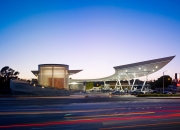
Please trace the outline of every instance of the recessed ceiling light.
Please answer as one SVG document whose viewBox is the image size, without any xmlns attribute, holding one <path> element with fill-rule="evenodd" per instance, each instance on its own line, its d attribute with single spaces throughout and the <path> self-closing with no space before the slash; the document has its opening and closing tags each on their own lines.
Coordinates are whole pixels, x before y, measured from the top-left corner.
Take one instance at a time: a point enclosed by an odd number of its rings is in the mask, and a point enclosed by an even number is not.
<svg viewBox="0 0 180 130">
<path fill-rule="evenodd" d="M 140 67 L 139 70 L 141 69 Z"/>
<path fill-rule="evenodd" d="M 158 66 L 155 67 L 158 68 Z"/>
</svg>

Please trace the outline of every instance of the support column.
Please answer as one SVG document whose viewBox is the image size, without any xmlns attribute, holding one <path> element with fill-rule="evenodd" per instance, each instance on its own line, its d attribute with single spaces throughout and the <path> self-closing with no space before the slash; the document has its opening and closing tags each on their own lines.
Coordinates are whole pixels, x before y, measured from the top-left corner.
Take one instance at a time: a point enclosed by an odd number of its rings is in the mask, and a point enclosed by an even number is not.
<svg viewBox="0 0 180 130">
<path fill-rule="evenodd" d="M 129 77 L 127 72 L 126 71 L 126 75 L 128 82 L 129 86 L 131 86 Z"/>
<path fill-rule="evenodd" d="M 124 91 L 120 82 L 120 79 L 118 80 L 121 90 Z"/>
<path fill-rule="evenodd" d="M 136 78 L 135 77 L 132 85 L 131 90 L 133 90 Z"/>
<path fill-rule="evenodd" d="M 116 80 L 115 88 L 113 89 L 116 89 L 117 88 L 118 80 Z"/>
<path fill-rule="evenodd" d="M 84 87 L 84 91 L 86 94 L 86 81 L 83 82 Z"/>
<path fill-rule="evenodd" d="M 104 81 L 104 89 L 106 87 L 106 83 L 105 82 L 107 81 Z"/>
</svg>

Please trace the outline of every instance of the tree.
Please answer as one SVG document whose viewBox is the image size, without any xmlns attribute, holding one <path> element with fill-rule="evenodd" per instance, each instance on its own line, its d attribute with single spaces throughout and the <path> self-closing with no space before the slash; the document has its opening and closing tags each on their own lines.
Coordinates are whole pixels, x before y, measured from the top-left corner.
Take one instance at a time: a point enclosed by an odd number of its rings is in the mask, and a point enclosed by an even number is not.
<svg viewBox="0 0 180 130">
<path fill-rule="evenodd" d="M 172 79 L 169 75 L 164 75 L 164 86 L 165 88 L 169 86 L 167 85 L 171 85 Z M 158 88 L 163 88 L 163 77 L 162 75 L 160 78 L 159 77 L 157 81 L 156 79 L 155 86 Z"/>
<path fill-rule="evenodd" d="M 13 79 L 17 79 L 19 74 L 19 72 L 14 70 L 11 68 L 8 67 L 10 66 L 6 66 L 2 68 L 0 72 L 0 91 L 2 92 L 6 91 L 10 91 L 10 80 Z"/>
<path fill-rule="evenodd" d="M 94 83 L 92 82 L 86 82 L 86 90 L 92 89 L 94 87 Z"/>
<path fill-rule="evenodd" d="M 155 87 L 156 83 L 155 85 L 156 81 L 154 80 L 149 81 L 148 84 L 152 87 L 150 88 L 154 90 L 156 86 Z"/>
<path fill-rule="evenodd" d="M 0 72 L 1 73 L 1 77 L 2 77 L 6 80 L 13 78 L 17 78 L 18 76 L 16 75 L 19 75 L 19 72 L 14 70 L 11 68 L 8 67 L 10 66 L 6 66 L 2 68 Z"/>
</svg>

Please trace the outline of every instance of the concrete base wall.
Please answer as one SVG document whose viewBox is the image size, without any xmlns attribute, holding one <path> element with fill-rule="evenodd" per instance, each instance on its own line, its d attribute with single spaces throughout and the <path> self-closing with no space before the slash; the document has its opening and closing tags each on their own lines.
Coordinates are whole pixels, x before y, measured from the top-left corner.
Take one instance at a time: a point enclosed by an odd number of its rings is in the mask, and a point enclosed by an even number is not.
<svg viewBox="0 0 180 130">
<path fill-rule="evenodd" d="M 71 92 L 67 90 L 63 90 L 51 88 L 43 88 L 40 86 L 34 86 L 27 83 L 23 83 L 15 80 L 11 80 L 10 85 L 11 90 L 21 92 L 27 93 L 40 96 L 68 96 L 73 92 Z"/>
</svg>

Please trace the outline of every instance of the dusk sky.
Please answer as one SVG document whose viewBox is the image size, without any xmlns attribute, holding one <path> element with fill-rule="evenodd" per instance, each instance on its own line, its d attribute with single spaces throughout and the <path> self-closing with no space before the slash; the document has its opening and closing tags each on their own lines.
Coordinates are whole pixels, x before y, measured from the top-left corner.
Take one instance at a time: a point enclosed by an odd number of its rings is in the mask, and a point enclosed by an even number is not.
<svg viewBox="0 0 180 130">
<path fill-rule="evenodd" d="M 38 64 L 46 64 L 50 63 L 61 64 L 68 64 L 70 69 L 83 69 L 83 71 L 71 77 L 74 78 L 99 78 L 108 76 L 114 73 L 113 67 L 121 65 L 176 55 L 176 57 L 166 66 L 157 72 L 149 76 L 148 80 L 159 78 L 163 73 L 164 70 L 170 70 L 164 74 L 174 77 L 174 73 L 180 73 L 180 5 L 180 0 L 0 0 L 0 68 L 8 66 L 20 72 L 19 78 L 36 78 L 31 72 L 31 70 L 38 70 Z"/>
</svg>

